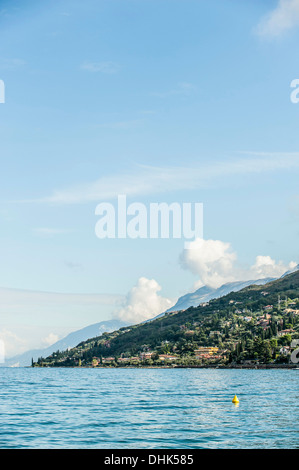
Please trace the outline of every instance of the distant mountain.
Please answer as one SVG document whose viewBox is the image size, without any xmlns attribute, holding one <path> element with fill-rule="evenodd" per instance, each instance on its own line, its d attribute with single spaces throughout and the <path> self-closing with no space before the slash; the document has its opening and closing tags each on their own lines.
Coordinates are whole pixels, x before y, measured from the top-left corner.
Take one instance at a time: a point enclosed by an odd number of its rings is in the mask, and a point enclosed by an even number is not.
<svg viewBox="0 0 299 470">
<path fill-rule="evenodd" d="M 165 313 L 177 311 L 186 309 L 192 306 L 195 307 L 205 302 L 222 297 L 232 292 L 237 292 L 248 286 L 253 285 L 263 285 L 268 283 L 277 279 L 278 278 L 272 278 L 268 277 L 270 278 L 265 278 L 256 280 L 242 281 L 238 281 L 225 284 L 218 288 L 214 288 L 206 286 L 200 288 L 194 292 L 183 296 L 179 298 L 175 305 L 162 314 L 154 318 L 157 318 Z M 288 271 L 281 276 L 281 278 L 286 276 L 299 270 L 299 263 L 296 267 Z"/>
<path fill-rule="evenodd" d="M 270 350 L 261 350 L 261 344 L 271 347 L 269 341 L 273 338 L 279 340 L 279 332 L 291 332 L 290 336 L 296 337 L 299 325 L 297 315 L 287 316 L 280 309 L 279 298 L 287 298 L 297 305 L 299 296 L 299 270 L 279 279 L 266 283 L 262 282 L 258 286 L 256 282 L 236 292 L 232 291 L 223 297 L 211 300 L 208 304 L 196 307 L 192 307 L 176 313 L 169 313 L 162 317 L 108 334 L 99 339 L 91 338 L 70 351 L 67 351 L 57 358 L 52 356 L 44 359 L 42 366 L 52 366 L 67 367 L 78 366 L 80 361 L 82 366 L 91 366 L 93 358 L 114 358 L 118 361 L 125 358 L 134 361 L 144 351 L 167 354 L 165 349 L 179 355 L 179 360 L 191 358 L 190 353 L 198 347 L 204 348 L 208 346 L 219 347 L 234 357 L 240 357 L 243 350 L 236 348 L 236 345 L 242 346 L 247 335 L 251 339 L 255 349 L 250 352 L 251 342 L 247 344 L 246 354 L 250 358 L 257 356 L 261 361 L 267 363 L 273 361 Z M 260 322 L 261 312 L 266 312 L 269 307 L 271 312 L 271 321 L 264 316 L 264 321 L 268 320 L 266 329 Z M 244 315 L 249 313 L 251 321 L 245 321 Z M 286 330 L 284 324 L 290 321 L 292 325 Z M 121 361 L 117 364 L 123 365 Z"/>
<path fill-rule="evenodd" d="M 263 285 L 276 279 L 274 278 L 264 278 L 264 279 L 244 281 L 238 281 L 225 284 L 218 288 L 214 288 L 206 286 L 200 288 L 194 292 L 183 296 L 179 298 L 175 305 L 166 311 L 165 313 L 177 311 L 181 310 L 185 310 L 191 306 L 196 307 L 202 303 L 207 302 L 213 299 L 219 298 L 228 294 L 232 292 L 236 292 L 241 290 L 244 288 L 254 284 L 259 285 Z M 156 318 L 165 314 L 163 313 Z"/>
<path fill-rule="evenodd" d="M 118 320 L 108 320 L 93 324 L 71 333 L 47 348 L 41 349 L 29 350 L 22 354 L 13 357 L 6 360 L 4 364 L 0 364 L 3 367 L 22 367 L 31 365 L 32 357 L 35 362 L 40 357 L 47 357 L 58 350 L 63 351 L 76 346 L 81 342 L 93 337 L 100 336 L 105 332 L 109 333 L 119 329 L 128 325 L 128 324 Z"/>
<path fill-rule="evenodd" d="M 282 278 L 288 275 L 297 271 L 299 271 L 299 263 L 296 267 L 288 271 L 281 276 L 281 278 Z"/>
<path fill-rule="evenodd" d="M 75 347 L 81 342 L 101 335 L 105 332 L 109 333 L 118 330 L 123 327 L 128 326 L 130 324 L 116 320 L 108 320 L 88 326 L 77 331 L 73 332 L 49 347 L 42 349 L 30 350 L 22 354 L 13 357 L 6 360 L 4 364 L 0 364 L 0 366 L 8 367 L 17 366 L 30 366 L 32 357 L 35 362 L 40 357 L 47 357 L 57 350 L 62 351 Z M 187 294 L 179 298 L 175 305 L 166 311 L 142 323 L 148 323 L 163 316 L 167 313 L 188 309 L 190 307 L 196 307 L 203 303 L 208 302 L 211 300 L 220 298 L 232 292 L 238 292 L 247 287 L 254 285 L 263 285 L 276 280 L 275 278 L 265 278 L 265 279 L 242 281 L 227 283 L 218 288 L 212 288 L 205 285 L 192 293 Z M 285 273 L 281 279 L 290 274 L 299 271 L 299 264 L 295 268 Z"/>
</svg>

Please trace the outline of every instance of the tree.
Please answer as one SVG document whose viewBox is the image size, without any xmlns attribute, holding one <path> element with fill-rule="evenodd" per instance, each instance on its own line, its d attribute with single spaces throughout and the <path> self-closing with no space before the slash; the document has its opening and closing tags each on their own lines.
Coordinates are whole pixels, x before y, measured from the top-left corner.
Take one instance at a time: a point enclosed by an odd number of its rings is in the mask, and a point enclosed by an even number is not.
<svg viewBox="0 0 299 470">
<path fill-rule="evenodd" d="M 159 356 L 158 352 L 154 352 L 151 356 L 151 358 L 154 362 L 155 361 L 159 360 Z"/>
<path fill-rule="evenodd" d="M 266 363 L 271 361 L 272 357 L 272 349 L 269 341 L 263 341 L 263 358 Z"/>
<path fill-rule="evenodd" d="M 276 358 L 276 354 L 278 345 L 278 342 L 276 338 L 271 338 L 270 343 L 270 345 L 272 349 L 272 356 L 274 360 Z"/>
<path fill-rule="evenodd" d="M 283 336 L 280 339 L 280 344 L 284 346 L 286 345 L 290 345 L 290 344 L 292 340 L 292 336 L 289 334 L 287 334 Z"/>
</svg>

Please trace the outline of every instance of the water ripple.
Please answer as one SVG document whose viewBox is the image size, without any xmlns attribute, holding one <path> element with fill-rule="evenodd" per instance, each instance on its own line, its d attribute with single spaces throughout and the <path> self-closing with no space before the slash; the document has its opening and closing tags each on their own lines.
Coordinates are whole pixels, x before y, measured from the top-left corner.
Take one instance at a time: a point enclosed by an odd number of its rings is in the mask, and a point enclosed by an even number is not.
<svg viewBox="0 0 299 470">
<path fill-rule="evenodd" d="M 284 370 L 211 370 L 189 369 L 172 370 L 136 369 L 119 370 L 97 369 L 9 369 L 1 368 L 0 373 L 0 448 L 7 448 L 159 448 L 163 449 L 230 448 L 296 448 L 298 432 L 298 375 L 296 371 Z M 236 393 L 241 401 L 238 408 L 230 402 Z"/>
</svg>

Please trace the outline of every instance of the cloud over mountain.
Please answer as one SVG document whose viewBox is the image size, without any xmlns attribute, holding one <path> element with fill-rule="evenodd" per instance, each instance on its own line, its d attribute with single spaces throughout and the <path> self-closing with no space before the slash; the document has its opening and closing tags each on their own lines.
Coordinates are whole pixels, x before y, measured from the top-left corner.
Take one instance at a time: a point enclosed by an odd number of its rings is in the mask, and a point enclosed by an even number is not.
<svg viewBox="0 0 299 470">
<path fill-rule="evenodd" d="M 155 279 L 148 279 L 144 277 L 141 277 L 133 288 L 129 292 L 123 305 L 119 310 L 115 312 L 115 316 L 121 320 L 134 324 L 150 319 L 171 307 L 174 303 L 169 299 L 165 298 L 158 294 L 161 288 Z"/>
<path fill-rule="evenodd" d="M 184 250 L 180 257 L 182 267 L 189 270 L 199 278 L 194 287 L 198 288 L 204 285 L 215 288 L 217 288 L 226 283 L 231 282 L 265 278 L 270 277 L 277 278 L 281 276 L 287 271 L 296 267 L 298 263 L 291 261 L 288 265 L 280 261 L 277 262 L 269 256 L 257 256 L 254 264 L 248 268 L 239 266 L 237 262 L 237 253 L 233 251 L 230 243 L 225 242 L 218 240 L 206 240 L 198 238 L 196 240 L 187 244 L 189 248 Z"/>
</svg>

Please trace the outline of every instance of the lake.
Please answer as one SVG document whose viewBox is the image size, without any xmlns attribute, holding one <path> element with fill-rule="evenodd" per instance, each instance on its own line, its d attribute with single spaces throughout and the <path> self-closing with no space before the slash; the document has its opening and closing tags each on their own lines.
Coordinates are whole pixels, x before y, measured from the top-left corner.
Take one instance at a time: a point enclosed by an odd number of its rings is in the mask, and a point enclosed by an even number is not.
<svg viewBox="0 0 299 470">
<path fill-rule="evenodd" d="M 46 368 L 0 368 L 0 448 L 64 448 L 137 449 L 264 448 L 298 448 L 298 397 L 299 393 L 298 370 L 245 370 L 179 369 L 94 369 L 76 368 L 72 369 Z M 232 398 L 236 393 L 240 401 L 239 406 L 232 404 Z"/>
</svg>

